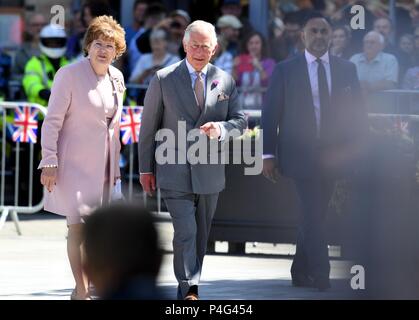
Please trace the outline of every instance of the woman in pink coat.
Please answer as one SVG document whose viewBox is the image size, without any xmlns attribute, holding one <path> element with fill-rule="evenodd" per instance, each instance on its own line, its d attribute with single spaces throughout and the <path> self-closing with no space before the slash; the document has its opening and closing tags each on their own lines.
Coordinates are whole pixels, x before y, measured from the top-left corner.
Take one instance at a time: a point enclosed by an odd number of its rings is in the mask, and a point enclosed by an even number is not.
<svg viewBox="0 0 419 320">
<path fill-rule="evenodd" d="M 84 53 L 88 57 L 60 69 L 55 76 L 48 106 L 48 112 L 42 127 L 42 159 L 38 168 L 42 169 L 41 182 L 48 191 L 45 197 L 44 210 L 66 216 L 68 228 L 67 251 L 76 286 L 71 296 L 72 299 L 89 299 L 88 280 L 82 269 L 82 244 L 83 216 L 90 213 L 90 209 L 108 202 L 114 184 L 119 177 L 119 155 L 120 151 L 119 132 L 119 124 L 125 87 L 122 73 L 110 64 L 120 57 L 126 49 L 124 29 L 111 17 L 101 16 L 94 19 L 89 26 L 84 39 Z"/>
</svg>

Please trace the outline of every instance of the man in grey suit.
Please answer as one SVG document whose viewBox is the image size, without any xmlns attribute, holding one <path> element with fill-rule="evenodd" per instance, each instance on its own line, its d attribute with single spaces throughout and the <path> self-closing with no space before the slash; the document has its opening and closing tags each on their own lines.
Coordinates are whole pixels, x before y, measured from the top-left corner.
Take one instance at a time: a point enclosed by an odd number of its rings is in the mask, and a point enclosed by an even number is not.
<svg viewBox="0 0 419 320">
<path fill-rule="evenodd" d="M 150 83 L 145 98 L 139 142 L 140 182 L 145 192 L 151 195 L 157 187 L 161 189 L 162 196 L 171 215 L 174 228 L 173 248 L 174 252 L 174 271 L 178 284 L 177 299 L 198 300 L 198 287 L 211 224 L 216 207 L 219 193 L 225 186 L 224 164 L 220 161 L 220 151 L 216 151 L 217 162 L 200 161 L 196 163 L 189 160 L 192 144 L 189 133 L 198 131 L 200 146 L 221 146 L 230 137 L 232 132 L 241 132 L 246 126 L 245 116 L 240 106 L 235 82 L 230 75 L 209 63 L 216 50 L 217 40 L 214 26 L 206 22 L 197 20 L 189 25 L 185 31 L 183 42 L 186 57 L 183 61 L 158 71 Z M 200 159 L 214 156 L 213 148 L 199 148 Z M 169 155 L 176 154 L 176 160 L 162 161 L 159 157 L 163 146 Z M 175 141 L 168 139 L 163 143 L 160 132 L 169 130 L 173 135 Z"/>
</svg>

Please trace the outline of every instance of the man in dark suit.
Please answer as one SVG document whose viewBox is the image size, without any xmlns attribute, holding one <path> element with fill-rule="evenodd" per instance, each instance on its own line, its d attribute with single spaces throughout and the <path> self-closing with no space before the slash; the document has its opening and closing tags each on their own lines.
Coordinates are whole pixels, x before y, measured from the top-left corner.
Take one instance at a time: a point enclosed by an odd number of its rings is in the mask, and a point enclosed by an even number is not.
<svg viewBox="0 0 419 320">
<path fill-rule="evenodd" d="M 273 74 L 263 107 L 262 118 L 264 156 L 263 172 L 266 177 L 274 182 L 282 175 L 293 179 L 300 201 L 302 217 L 298 232 L 296 252 L 291 269 L 293 286 L 311 286 L 324 290 L 330 287 L 329 277 L 330 269 L 327 242 L 325 235 L 325 219 L 329 201 L 332 196 L 336 179 L 352 173 L 359 163 L 362 138 L 366 128 L 365 124 L 366 116 L 361 99 L 361 91 L 354 64 L 329 54 L 328 49 L 331 39 L 332 31 L 328 21 L 318 13 L 314 13 L 306 18 L 302 34 L 302 39 L 306 48 L 304 53 L 278 64 Z"/>
</svg>

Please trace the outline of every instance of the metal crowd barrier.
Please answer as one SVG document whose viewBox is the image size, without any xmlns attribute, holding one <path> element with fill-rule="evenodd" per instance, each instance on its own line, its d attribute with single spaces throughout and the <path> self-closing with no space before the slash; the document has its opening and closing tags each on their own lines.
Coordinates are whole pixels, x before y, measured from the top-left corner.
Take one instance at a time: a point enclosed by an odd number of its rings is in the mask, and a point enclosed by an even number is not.
<svg viewBox="0 0 419 320">
<path fill-rule="evenodd" d="M 141 124 L 141 115 L 143 108 L 142 106 L 124 106 L 120 125 L 121 133 L 121 141 L 123 145 L 128 146 L 129 155 L 128 156 L 129 159 L 128 164 L 128 177 L 123 177 L 124 179 L 128 178 L 128 201 L 132 202 L 133 198 L 133 187 L 134 181 L 139 184 L 139 174 L 134 173 L 134 155 L 138 148 L 138 136 Z M 157 213 L 161 213 L 161 196 L 160 189 L 157 189 Z M 144 192 L 142 192 L 143 201 L 145 206 L 147 206 L 147 194 Z M 134 138 L 133 131 L 136 133 Z"/>
<path fill-rule="evenodd" d="M 34 143 L 29 143 L 29 171 L 28 194 L 28 206 L 19 206 L 19 192 L 20 158 L 21 144 L 24 143 L 19 140 L 13 143 L 13 135 L 18 132 L 12 128 L 21 128 L 24 139 L 28 139 L 27 134 L 31 135 L 30 131 L 33 126 L 33 118 L 30 118 L 30 110 L 33 108 L 45 116 L 46 114 L 46 108 L 38 104 L 23 102 L 0 102 L 0 107 L 1 127 L 0 131 L 1 135 L 1 149 L 0 193 L 0 209 L 1 213 L 0 222 L 0 230 L 1 230 L 9 214 L 10 214 L 14 222 L 18 235 L 22 234 L 19 224 L 18 213 L 24 213 L 29 214 L 37 212 L 41 210 L 43 206 L 43 196 L 39 203 L 33 205 L 33 177 Z M 13 174 L 13 170 L 7 170 L 6 165 L 6 148 L 8 144 L 14 146 L 15 150 L 15 163 L 14 190 L 12 203 L 8 203 L 5 198 L 6 194 L 6 176 L 11 177 Z M 14 117 L 13 112 L 20 107 L 22 118 L 16 123 L 13 119 Z M 7 133 L 9 133 L 11 139 L 7 139 Z M 15 127 L 14 124 L 20 124 Z"/>
<path fill-rule="evenodd" d="M 38 204 L 34 205 L 32 200 L 33 190 L 33 173 L 34 143 L 30 143 L 29 175 L 28 206 L 19 206 L 18 202 L 19 196 L 19 177 L 20 155 L 21 142 L 17 141 L 15 144 L 15 156 L 14 197 L 12 203 L 6 203 L 5 198 L 6 187 L 5 184 L 6 176 L 11 177 L 14 173 L 6 168 L 6 145 L 11 143 L 11 139 L 7 140 L 7 129 L 14 124 L 10 120 L 10 116 L 13 110 L 19 107 L 27 108 L 32 107 L 36 108 L 39 112 L 45 116 L 47 112 L 46 108 L 36 104 L 24 102 L 0 102 L 1 129 L 0 127 L 1 141 L 0 149 L 1 151 L 1 162 L 0 166 L 1 170 L 0 183 L 0 209 L 1 213 L 0 222 L 0 231 L 10 213 L 19 236 L 21 232 L 19 225 L 18 213 L 34 213 L 40 211 L 43 206 L 43 198 Z M 138 134 L 141 123 L 141 116 L 134 121 L 133 114 L 128 111 L 138 111 L 140 116 L 142 110 L 142 106 L 124 106 L 124 112 L 125 120 L 121 120 L 121 136 L 123 144 L 124 136 L 122 131 L 125 127 L 129 127 L 132 132 L 136 132 L 136 138 L 131 137 L 131 143 L 126 144 L 128 151 L 128 176 L 123 176 L 124 181 L 128 180 L 127 192 L 128 200 L 132 202 L 134 193 L 134 182 L 138 183 L 139 174 L 134 172 L 134 156 L 137 149 L 138 138 Z M 419 115 L 405 114 L 399 111 L 403 110 L 398 104 L 405 101 L 399 98 L 400 95 L 414 95 L 419 94 L 419 91 L 413 91 L 391 90 L 383 93 L 388 94 L 392 94 L 397 96 L 397 106 L 395 112 L 386 114 L 379 112 L 369 112 L 369 119 L 385 118 L 392 121 L 408 121 L 412 123 L 419 123 Z M 258 109 L 246 109 L 244 112 L 248 118 L 260 118 L 262 110 Z M 161 213 L 161 196 L 159 188 L 157 191 L 157 212 Z M 134 85 L 128 84 L 127 87 L 142 89 L 146 89 L 148 86 L 140 85 Z M 147 195 L 142 191 L 144 205 L 147 205 Z M 412 104 L 418 101 L 415 99 L 410 99 Z"/>
</svg>

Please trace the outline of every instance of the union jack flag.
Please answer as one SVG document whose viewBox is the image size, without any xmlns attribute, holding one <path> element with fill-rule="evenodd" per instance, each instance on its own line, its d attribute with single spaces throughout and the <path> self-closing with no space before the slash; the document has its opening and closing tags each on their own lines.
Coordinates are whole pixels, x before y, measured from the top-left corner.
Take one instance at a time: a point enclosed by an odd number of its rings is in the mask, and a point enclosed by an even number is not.
<svg viewBox="0 0 419 320">
<path fill-rule="evenodd" d="M 18 106 L 15 110 L 15 117 L 13 125 L 14 125 L 14 131 L 12 136 L 13 142 L 33 143 L 37 143 L 37 136 L 38 120 L 37 122 L 38 109 L 28 106 Z"/>
<path fill-rule="evenodd" d="M 141 107 L 124 107 L 122 112 L 121 119 L 120 128 L 122 136 L 122 143 L 126 145 L 133 143 L 137 143 L 139 140 L 139 133 L 141 125 L 141 121 L 143 108 Z"/>
</svg>

